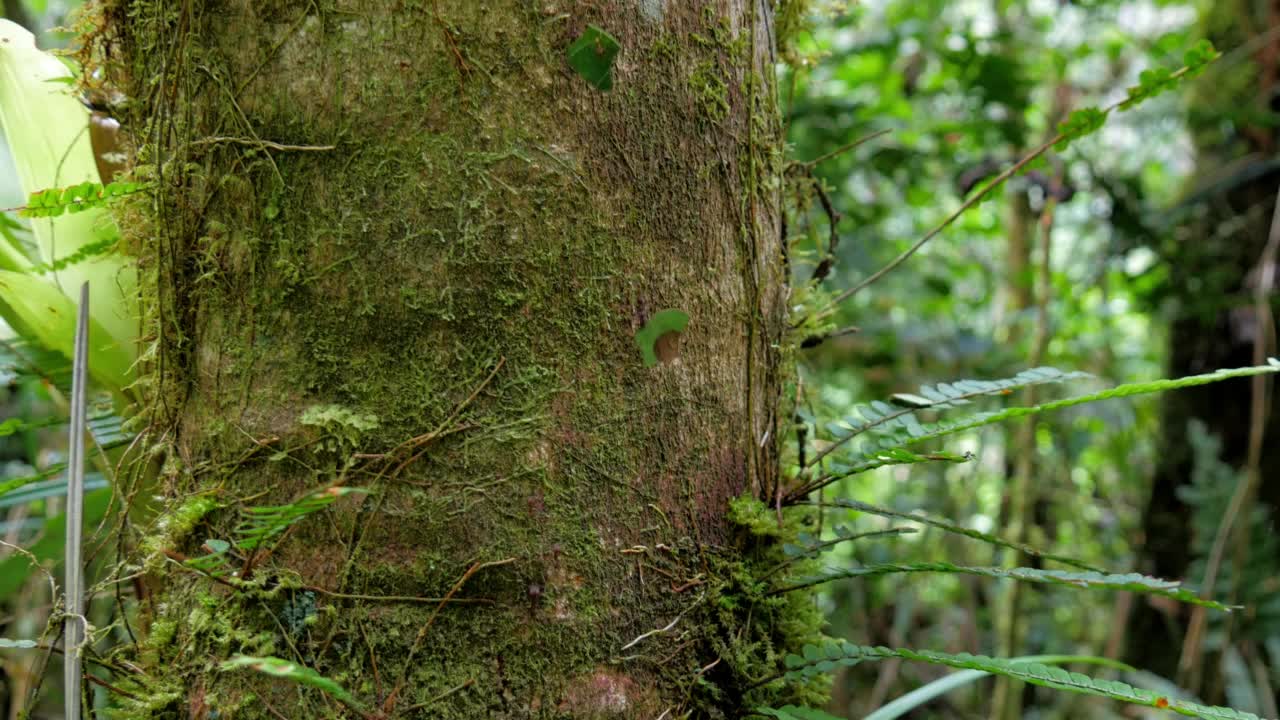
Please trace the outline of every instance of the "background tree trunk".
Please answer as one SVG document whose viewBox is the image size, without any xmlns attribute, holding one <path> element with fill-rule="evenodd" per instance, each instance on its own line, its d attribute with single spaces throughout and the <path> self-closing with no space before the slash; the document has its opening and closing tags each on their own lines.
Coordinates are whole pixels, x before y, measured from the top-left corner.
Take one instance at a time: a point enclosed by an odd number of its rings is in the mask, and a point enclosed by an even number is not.
<svg viewBox="0 0 1280 720">
<path fill-rule="evenodd" d="M 1168 377 L 1253 364 L 1255 341 L 1261 341 L 1268 356 L 1276 354 L 1274 317 L 1256 313 L 1254 293 L 1265 271 L 1260 267 L 1272 225 L 1279 174 L 1273 158 L 1276 135 L 1268 125 L 1275 110 L 1278 42 L 1260 29 L 1273 25 L 1274 18 L 1248 18 L 1244 5 L 1212 4 L 1205 17 L 1206 33 L 1218 48 L 1236 48 L 1197 81 L 1193 106 L 1211 109 L 1190 116 L 1198 156 L 1192 191 L 1178 210 L 1179 221 L 1162 251 L 1169 278 L 1159 297 L 1169 310 Z M 1197 506 L 1208 520 L 1216 510 L 1221 513 L 1248 463 L 1253 393 L 1251 381 L 1242 379 L 1162 396 L 1160 456 L 1144 521 L 1141 569 L 1159 576 L 1204 583 L 1206 555 L 1217 527 L 1194 521 Z M 1200 646 L 1211 660 L 1197 662 L 1194 673 L 1180 663 L 1190 610 L 1137 602 L 1128 626 L 1128 662 L 1179 680 L 1211 702 L 1224 700 L 1220 661 L 1223 640 L 1230 645 L 1265 636 L 1280 618 L 1263 606 L 1274 582 L 1275 560 L 1264 543 L 1274 542 L 1274 524 L 1280 505 L 1280 420 L 1274 402 L 1264 397 L 1267 408 L 1257 476 L 1248 509 L 1231 517 L 1233 527 L 1247 532 L 1232 536 L 1212 593 L 1250 607 L 1219 626 L 1218 639 Z M 1197 490 L 1192 477 L 1208 470 L 1188 437 L 1192 420 L 1214 429 L 1221 446 L 1216 459 L 1228 473 L 1218 482 Z M 1239 572 L 1250 563 L 1273 579 L 1259 582 L 1256 572 Z M 1242 708 L 1269 715 L 1265 707 Z"/>
<path fill-rule="evenodd" d="M 755 541 L 729 520 L 732 498 L 767 494 L 776 482 L 785 282 L 777 204 L 781 149 L 773 83 L 771 12 L 764 2 L 564 1 L 283 3 L 134 1 L 108 3 L 95 44 L 125 95 L 138 175 L 156 181 L 159 201 L 130 220 L 146 279 L 148 445 L 163 456 L 161 520 L 147 531 L 152 583 L 143 663 L 155 681 L 135 690 L 144 717 L 307 717 L 338 711 L 330 696 L 262 676 L 215 672 L 220 661 L 237 654 L 286 657 L 337 681 L 373 710 L 401 717 L 737 718 L 744 688 L 800 637 L 775 607 L 734 602 Z M 172 558 L 199 555 L 205 538 L 234 539 L 242 507 L 282 504 L 336 483 L 368 489 L 294 525 L 273 550 L 233 564 L 256 589 L 238 590 L 194 574 Z M 622 44 L 610 92 L 599 92 L 567 66 L 565 51 L 591 24 L 606 30 Z M 659 343 L 660 364 L 643 367 L 634 334 L 666 307 L 689 313 L 688 331 Z M 441 598 L 450 594 L 475 604 L 399 601 L 389 597 Z"/>
</svg>

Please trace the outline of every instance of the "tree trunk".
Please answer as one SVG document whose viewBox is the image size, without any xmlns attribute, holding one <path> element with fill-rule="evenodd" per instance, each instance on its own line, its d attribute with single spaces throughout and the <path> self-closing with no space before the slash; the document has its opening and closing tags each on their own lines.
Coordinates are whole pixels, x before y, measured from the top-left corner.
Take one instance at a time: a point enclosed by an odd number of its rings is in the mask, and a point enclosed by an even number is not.
<svg viewBox="0 0 1280 720">
<path fill-rule="evenodd" d="M 1255 65 L 1224 59 L 1197 81 L 1194 106 L 1211 109 L 1191 116 L 1198 157 L 1192 192 L 1178 210 L 1182 218 L 1163 251 L 1169 278 L 1159 297 L 1171 308 L 1167 373 L 1179 376 L 1254 364 L 1255 342 L 1261 341 L 1267 355 L 1274 355 L 1275 322 L 1270 312 L 1256 313 L 1254 294 L 1263 277 L 1275 268 L 1260 268 L 1273 223 L 1278 172 L 1272 159 L 1276 137 L 1268 119 L 1274 117 L 1278 42 L 1258 28 L 1272 26 L 1274 17 L 1259 26 L 1243 5 L 1213 4 L 1205 17 L 1206 33 L 1219 48 L 1248 48 Z M 1160 452 L 1144 520 L 1141 569 L 1161 577 L 1186 578 L 1199 585 L 1206 582 L 1205 560 L 1216 529 L 1196 522 L 1190 493 L 1211 513 L 1216 504 L 1225 510 L 1236 483 L 1248 474 L 1254 383 L 1243 378 L 1204 388 L 1194 388 L 1162 396 Z M 1216 521 L 1233 523 L 1234 532 L 1213 586 L 1213 596 L 1251 606 L 1220 625 L 1214 642 L 1198 645 L 1210 658 L 1220 658 L 1223 641 L 1248 647 L 1278 615 L 1262 605 L 1270 591 L 1256 574 L 1275 575 L 1275 560 L 1264 543 L 1274 541 L 1274 521 L 1280 508 L 1280 414 L 1274 401 L 1264 396 L 1265 432 L 1258 445 L 1257 476 L 1244 511 Z M 1223 680 L 1214 662 L 1203 662 L 1198 653 L 1182 656 L 1190 611 L 1138 602 L 1128 625 L 1128 661 L 1174 679 L 1211 702 L 1223 701 Z M 1189 441 L 1189 423 L 1195 419 L 1216 430 L 1221 446 L 1217 459 L 1229 473 L 1212 487 L 1195 488 L 1193 477 L 1202 468 Z M 1241 565 L 1256 566 L 1241 574 Z M 1275 307 L 1274 290 L 1268 302 Z"/>
<path fill-rule="evenodd" d="M 94 42 L 109 76 L 125 90 L 138 176 L 156 182 L 155 204 L 125 211 L 145 273 L 144 324 L 153 347 L 142 370 L 149 457 L 162 457 L 160 520 L 147 530 L 149 594 L 140 662 L 151 678 L 134 689 L 136 717 L 306 717 L 347 713 L 332 695 L 257 673 L 218 672 L 219 662 L 237 655 L 284 657 L 343 685 L 369 717 L 620 718 L 739 717 L 744 702 L 784 701 L 776 689 L 744 693 L 816 627 L 788 617 L 793 601 L 750 602 L 750 578 L 766 556 L 761 539 L 730 519 L 734 498 L 767 496 L 777 483 L 785 282 L 777 199 L 782 156 L 773 82 L 772 15 L 765 2 L 439 0 L 435 2 L 274 3 L 121 1 L 108 4 Z M 360 488 L 249 551 L 245 508 L 286 504 L 333 485 Z M 593 25 L 621 42 L 610 91 L 599 91 L 566 63 L 566 50 Z M 664 308 L 688 313 L 688 329 L 659 339 L 656 366 L 642 364 L 636 333 Z M 206 538 L 234 543 L 210 578 L 180 561 L 209 552 Z"/>
</svg>

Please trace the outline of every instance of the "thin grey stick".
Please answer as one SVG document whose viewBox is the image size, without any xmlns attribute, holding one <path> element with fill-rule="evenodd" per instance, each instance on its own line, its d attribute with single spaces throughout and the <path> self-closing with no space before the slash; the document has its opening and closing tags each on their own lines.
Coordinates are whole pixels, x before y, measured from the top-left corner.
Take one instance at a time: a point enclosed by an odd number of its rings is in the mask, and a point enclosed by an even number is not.
<svg viewBox="0 0 1280 720">
<path fill-rule="evenodd" d="M 64 663 L 64 679 L 65 717 L 69 720 L 79 720 L 81 716 L 81 692 L 82 670 L 81 646 L 84 639 L 84 596 L 82 558 L 82 528 L 83 524 L 86 399 L 89 294 L 87 281 L 81 288 L 74 348 L 72 387 L 70 403 L 69 455 L 67 470 L 67 488 L 64 603 L 65 610 Z"/>
</svg>

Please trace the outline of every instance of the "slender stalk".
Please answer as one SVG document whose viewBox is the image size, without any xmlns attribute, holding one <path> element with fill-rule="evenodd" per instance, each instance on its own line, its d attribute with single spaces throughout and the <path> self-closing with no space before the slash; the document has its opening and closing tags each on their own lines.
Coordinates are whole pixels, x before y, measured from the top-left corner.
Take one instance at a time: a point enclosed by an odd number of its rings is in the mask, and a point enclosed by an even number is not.
<svg viewBox="0 0 1280 720">
<path fill-rule="evenodd" d="M 65 719 L 78 720 L 81 716 L 81 689 L 82 667 L 81 648 L 84 638 L 84 596 L 82 558 L 85 432 L 89 294 L 87 281 L 81 288 L 74 349 L 72 388 L 70 406 L 71 418 L 70 425 L 66 522 L 64 606 L 65 610 L 64 675 Z"/>
</svg>

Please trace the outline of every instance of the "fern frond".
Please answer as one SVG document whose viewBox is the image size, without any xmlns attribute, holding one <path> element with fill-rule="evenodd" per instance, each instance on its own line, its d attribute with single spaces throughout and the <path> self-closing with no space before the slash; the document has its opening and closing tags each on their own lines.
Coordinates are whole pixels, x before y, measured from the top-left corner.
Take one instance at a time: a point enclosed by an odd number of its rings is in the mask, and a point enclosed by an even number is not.
<svg viewBox="0 0 1280 720">
<path fill-rule="evenodd" d="M 245 517 L 235 530 L 237 548 L 251 550 L 259 547 L 305 517 L 327 507 L 339 498 L 354 493 L 369 493 L 368 489 L 355 487 L 331 486 L 311 493 L 297 501 L 286 505 L 250 507 L 243 510 Z"/>
<path fill-rule="evenodd" d="M 97 207 L 105 206 L 108 202 L 124 196 L 139 192 L 147 187 L 145 184 L 132 182 L 115 182 L 104 185 L 100 183 L 86 182 L 64 188 L 51 188 L 31 193 L 26 206 L 19 209 L 19 216 L 36 218 L 61 216 L 64 212 L 73 214 Z"/>
<path fill-rule="evenodd" d="M 838 499 L 823 503 L 824 506 L 845 508 L 889 518 L 893 518 L 911 521 L 937 528 L 946 532 L 963 536 L 993 545 L 1015 550 L 1027 555 L 1057 562 L 1074 567 L 1095 572 L 1103 571 L 1074 558 L 1044 552 L 1032 546 L 1004 539 L 998 536 L 971 529 L 946 520 L 915 513 L 903 512 L 848 499 Z"/>
<path fill-rule="evenodd" d="M 46 473 L 0 482 L 0 510 L 23 505 L 53 497 L 63 496 L 66 492 L 66 480 L 62 477 L 44 480 L 31 479 L 45 477 Z M 108 487 L 108 480 L 100 473 L 88 473 L 85 477 L 85 488 L 86 492 Z M 65 467 L 52 470 L 53 475 L 60 473 Z M 18 479 L 23 482 L 13 482 Z"/>
<path fill-rule="evenodd" d="M 70 393 L 71 362 L 65 356 L 56 351 L 47 349 L 21 338 L 0 339 L 0 377 L 9 376 L 18 380 L 32 379 L 42 381 L 57 389 L 65 395 Z"/>
<path fill-rule="evenodd" d="M 1164 580 L 1135 573 L 1123 574 L 1107 574 L 1095 572 L 1072 572 L 1021 567 L 1007 568 L 988 566 L 960 566 L 944 562 L 924 562 L 920 563 L 892 563 L 874 564 L 851 568 L 829 568 L 820 574 L 799 578 L 791 585 L 771 590 L 769 594 L 780 594 L 840 579 L 906 573 L 936 573 L 959 574 L 1012 579 L 1038 583 L 1070 586 L 1080 588 L 1096 588 L 1131 591 L 1136 593 L 1159 596 L 1223 611 L 1231 611 L 1232 607 L 1213 601 L 1203 599 L 1177 582 Z"/>
<path fill-rule="evenodd" d="M 979 397 L 1010 394 L 1017 389 L 1038 385 L 1092 377 L 1089 373 L 1075 371 L 1066 372 L 1050 367 L 1037 367 L 1018 373 L 1015 377 L 991 381 L 965 380 L 920 387 L 919 394 L 900 393 L 891 397 L 891 401 L 902 407 L 896 408 L 880 400 L 856 406 L 852 415 L 839 422 L 827 425 L 833 436 L 833 444 L 818 454 L 808 465 L 814 465 L 832 452 L 861 434 L 876 428 L 899 429 L 911 436 L 927 432 L 912 412 L 919 409 L 946 409 L 968 404 Z"/>
<path fill-rule="evenodd" d="M 1207 706 L 1161 695 L 1120 682 L 1100 679 L 1039 663 L 943 652 L 854 645 L 843 640 L 819 646 L 805 645 L 802 655 L 788 655 L 785 661 L 788 679 L 801 679 L 865 661 L 874 661 L 894 658 L 980 671 L 1012 678 L 1040 686 L 1118 700 L 1132 704 L 1170 710 L 1184 715 L 1212 720 L 1262 720 L 1254 714 L 1223 707 Z"/>
<path fill-rule="evenodd" d="M 853 528 L 842 526 L 834 529 L 834 537 L 824 541 L 808 533 L 799 533 L 797 539 L 800 545 L 789 543 L 783 545 L 783 553 L 790 558 L 812 557 L 831 548 L 840 543 L 875 537 L 894 536 L 918 532 L 913 528 L 891 528 L 882 530 L 855 532 Z"/>
<path fill-rule="evenodd" d="M 1280 372 L 1280 360 L 1271 358 L 1268 365 L 1224 370 L 1180 378 L 1125 384 L 1094 393 L 1049 402 L 1035 406 L 1013 407 L 995 411 L 978 413 L 961 419 L 928 423 L 915 422 L 881 428 L 844 471 L 824 478 L 823 485 L 848 476 L 867 471 L 884 465 L 879 459 L 885 452 L 971 430 L 1013 419 L 1103 400 L 1148 394 L 1207 384 L 1229 379 Z"/>
</svg>

